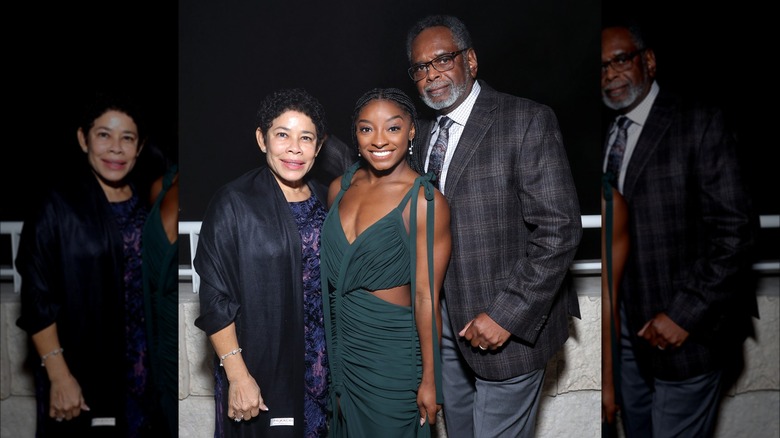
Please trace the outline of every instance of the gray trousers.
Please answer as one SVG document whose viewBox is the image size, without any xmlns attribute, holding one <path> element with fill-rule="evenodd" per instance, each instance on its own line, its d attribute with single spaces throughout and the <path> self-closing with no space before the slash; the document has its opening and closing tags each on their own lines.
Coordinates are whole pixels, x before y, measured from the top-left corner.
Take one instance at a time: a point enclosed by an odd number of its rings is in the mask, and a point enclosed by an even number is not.
<svg viewBox="0 0 780 438">
<path fill-rule="evenodd" d="M 544 380 L 545 368 L 530 373 L 499 381 L 482 379 L 473 372 L 458 351 L 457 340 L 457 331 L 453 331 L 447 314 L 446 303 L 442 300 L 442 348 L 443 408 L 447 434 L 448 438 L 506 438 L 533 437 L 535 429 L 542 385 Z"/>
<path fill-rule="evenodd" d="M 621 393 L 623 400 L 621 408 L 621 416 L 625 433 L 627 438 L 652 438 L 691 437 L 704 438 L 713 436 L 720 401 L 722 371 L 705 374 L 681 381 L 667 381 L 643 375 L 640 370 L 634 355 L 624 313 L 621 308 Z"/>
</svg>

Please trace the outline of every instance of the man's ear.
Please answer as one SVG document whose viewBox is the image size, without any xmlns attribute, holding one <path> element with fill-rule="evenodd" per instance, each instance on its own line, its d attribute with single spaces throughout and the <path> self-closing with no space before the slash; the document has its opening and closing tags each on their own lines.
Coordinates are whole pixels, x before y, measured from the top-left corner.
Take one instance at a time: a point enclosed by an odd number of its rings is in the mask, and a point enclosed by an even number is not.
<svg viewBox="0 0 780 438">
<path fill-rule="evenodd" d="M 257 143 L 260 149 L 265 154 L 267 150 L 263 133 L 260 128 L 256 128 L 256 137 Z"/>
<path fill-rule="evenodd" d="M 477 56 L 475 51 L 473 48 L 469 48 L 466 55 L 468 66 L 468 71 L 472 79 L 476 79 L 477 76 L 478 66 Z"/>
<path fill-rule="evenodd" d="M 656 72 L 656 58 L 653 50 L 649 48 L 645 50 L 643 55 L 647 68 L 649 77 L 652 79 L 655 78 Z"/>
</svg>

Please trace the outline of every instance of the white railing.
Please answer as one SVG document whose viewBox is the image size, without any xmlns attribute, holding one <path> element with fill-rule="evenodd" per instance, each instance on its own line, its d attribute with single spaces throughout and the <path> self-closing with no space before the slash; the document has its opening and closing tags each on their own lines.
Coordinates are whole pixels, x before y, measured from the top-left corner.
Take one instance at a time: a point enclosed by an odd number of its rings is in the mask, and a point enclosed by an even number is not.
<svg viewBox="0 0 780 438">
<path fill-rule="evenodd" d="M 186 235 L 189 246 L 189 256 L 190 258 L 189 265 L 185 266 L 180 266 L 179 271 L 179 279 L 182 280 L 191 279 L 193 293 L 197 293 L 199 289 L 199 285 L 200 279 L 193 267 L 193 262 L 197 247 L 201 225 L 201 221 L 181 221 L 179 224 L 179 236 Z"/>
<path fill-rule="evenodd" d="M 193 261 L 197 247 L 201 223 L 200 221 L 180 221 L 179 226 L 179 236 L 186 236 L 189 247 L 189 264 L 179 266 L 179 281 L 192 281 L 192 289 L 194 293 L 198 292 L 200 279 L 193 267 Z M 10 235 L 12 260 L 15 260 L 23 222 L 0 222 L 0 235 Z M 601 260 L 575 260 L 571 268 L 572 272 L 578 274 L 596 274 L 601 272 Z M 14 292 L 20 292 L 21 278 L 13 266 L 1 266 L 0 271 L 0 280 L 13 279 Z M 757 263 L 752 267 L 756 270 L 762 272 L 780 272 L 780 260 L 771 260 Z M 780 215 L 761 215 L 760 220 L 761 228 L 780 228 Z M 601 215 L 582 215 L 582 221 L 583 229 L 601 228 Z"/>
<path fill-rule="evenodd" d="M 11 242 L 11 265 L 7 267 L 5 266 L 0 266 L 0 279 L 4 279 L 13 278 L 14 292 L 20 292 L 21 278 L 13 265 L 14 261 L 16 258 L 22 227 L 22 222 L 0 222 L 0 235 L 9 235 Z"/>
</svg>

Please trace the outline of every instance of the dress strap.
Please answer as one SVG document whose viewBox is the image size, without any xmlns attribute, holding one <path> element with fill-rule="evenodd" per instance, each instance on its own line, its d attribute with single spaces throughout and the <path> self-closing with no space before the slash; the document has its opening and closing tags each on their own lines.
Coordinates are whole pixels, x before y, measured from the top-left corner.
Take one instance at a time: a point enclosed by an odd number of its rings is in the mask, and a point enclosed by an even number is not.
<svg viewBox="0 0 780 438">
<path fill-rule="evenodd" d="M 339 192 L 333 202 L 332 206 L 338 206 L 339 203 L 344 194 L 350 186 L 353 177 L 356 171 L 360 168 L 361 164 L 361 160 L 358 160 L 347 168 L 347 169 L 342 175 L 341 183 L 341 187 Z"/>
<path fill-rule="evenodd" d="M 602 190 L 605 203 L 604 224 L 605 246 L 605 262 L 606 266 L 602 266 L 602 269 L 606 269 L 607 283 L 609 298 L 608 302 L 610 315 L 613 313 L 615 297 L 614 289 L 617 285 L 613 285 L 613 250 L 612 243 L 614 224 L 614 202 L 613 191 L 617 186 L 617 179 L 612 172 L 607 172 L 602 175 Z M 615 359 L 620 357 L 620 343 L 618 338 L 619 328 L 616 326 L 614 317 L 610 317 L 610 330 L 611 350 L 608 354 L 612 355 L 614 393 L 620 403 L 620 361 Z"/>
<path fill-rule="evenodd" d="M 168 188 L 170 188 L 173 183 L 175 176 L 178 171 L 178 164 L 172 164 L 167 170 L 163 178 L 163 187 L 166 192 Z"/>
<path fill-rule="evenodd" d="M 432 187 L 432 183 L 434 176 L 433 172 L 429 172 L 416 178 L 411 189 L 409 190 L 399 203 L 398 210 L 403 210 L 410 199 L 414 196 L 416 201 L 418 194 L 420 186 L 426 188 L 426 199 L 432 200 L 433 198 L 429 198 L 428 190 L 426 184 Z M 432 197 L 432 191 L 430 195 Z"/>
<path fill-rule="evenodd" d="M 434 371 L 437 403 L 443 403 L 442 386 L 441 358 L 435 314 L 434 287 L 433 242 L 434 236 L 434 212 L 435 208 L 434 201 L 435 190 L 431 180 L 435 177 L 433 172 L 429 172 L 416 179 L 410 192 L 412 202 L 410 206 L 410 245 L 411 299 L 412 313 L 415 313 L 416 280 L 417 218 L 417 203 L 419 195 L 419 187 L 424 188 L 424 195 L 427 202 L 426 233 L 426 242 L 427 246 L 429 286 L 431 297 L 432 335 L 434 359 Z"/>
<path fill-rule="evenodd" d="M 178 164 L 172 164 L 166 171 L 163 176 L 162 183 L 162 187 L 156 198 L 154 203 L 156 206 L 162 203 L 162 201 L 168 191 L 172 185 L 176 174 L 178 170 Z"/>
<path fill-rule="evenodd" d="M 341 191 L 343 192 L 347 190 L 351 184 L 352 179 L 357 170 L 361 167 L 362 163 L 360 160 L 358 160 L 347 168 L 347 170 L 343 173 L 341 183 Z"/>
</svg>

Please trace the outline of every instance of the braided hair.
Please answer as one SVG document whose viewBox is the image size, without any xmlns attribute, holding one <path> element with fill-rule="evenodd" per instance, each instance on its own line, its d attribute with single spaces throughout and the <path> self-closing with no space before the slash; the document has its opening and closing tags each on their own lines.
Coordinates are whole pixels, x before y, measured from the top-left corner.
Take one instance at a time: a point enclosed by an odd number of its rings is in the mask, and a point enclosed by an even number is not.
<svg viewBox="0 0 780 438">
<path fill-rule="evenodd" d="M 359 148 L 356 134 L 357 120 L 362 109 L 369 103 L 376 100 L 382 100 L 394 102 L 398 106 L 411 117 L 415 132 L 419 132 L 418 127 L 418 118 L 416 108 L 412 100 L 402 90 L 395 88 L 374 88 L 361 96 L 356 102 L 352 118 L 351 130 L 353 144 Z"/>
</svg>

